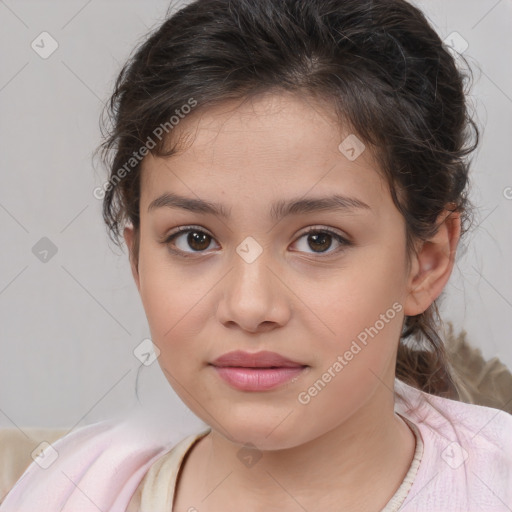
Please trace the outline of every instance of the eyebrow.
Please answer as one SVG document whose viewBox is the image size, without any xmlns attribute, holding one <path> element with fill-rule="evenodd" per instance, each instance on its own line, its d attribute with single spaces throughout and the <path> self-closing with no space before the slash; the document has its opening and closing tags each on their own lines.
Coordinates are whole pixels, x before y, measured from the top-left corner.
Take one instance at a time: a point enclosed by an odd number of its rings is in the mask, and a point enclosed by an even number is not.
<svg viewBox="0 0 512 512">
<path fill-rule="evenodd" d="M 278 221 L 287 216 L 327 210 L 343 211 L 366 210 L 371 210 L 370 206 L 359 199 L 337 194 L 325 197 L 313 198 L 298 198 L 287 201 L 279 200 L 272 204 L 270 210 L 270 216 L 273 220 Z M 222 217 L 226 219 L 230 218 L 230 213 L 231 209 L 226 209 L 224 205 L 199 199 L 185 197 L 174 193 L 165 193 L 160 196 L 151 202 L 148 208 L 148 212 L 160 208 L 178 208 L 201 214 L 209 214 Z"/>
</svg>

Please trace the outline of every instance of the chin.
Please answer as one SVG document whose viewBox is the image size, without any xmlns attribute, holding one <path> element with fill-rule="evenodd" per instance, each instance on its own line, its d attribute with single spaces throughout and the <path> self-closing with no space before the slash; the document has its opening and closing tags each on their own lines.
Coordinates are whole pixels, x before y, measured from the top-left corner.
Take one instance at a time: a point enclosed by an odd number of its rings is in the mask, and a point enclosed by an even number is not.
<svg viewBox="0 0 512 512">
<path fill-rule="evenodd" d="M 304 430 L 295 425 L 290 422 L 282 422 L 282 418 L 277 421 L 271 421 L 263 415 L 246 416 L 242 421 L 232 417 L 228 422 L 224 421 L 223 425 L 229 434 L 223 430 L 218 433 L 231 442 L 241 445 L 241 448 L 250 445 L 255 449 L 262 451 L 269 451 L 289 449 L 299 445 L 308 440 L 304 438 Z"/>
</svg>

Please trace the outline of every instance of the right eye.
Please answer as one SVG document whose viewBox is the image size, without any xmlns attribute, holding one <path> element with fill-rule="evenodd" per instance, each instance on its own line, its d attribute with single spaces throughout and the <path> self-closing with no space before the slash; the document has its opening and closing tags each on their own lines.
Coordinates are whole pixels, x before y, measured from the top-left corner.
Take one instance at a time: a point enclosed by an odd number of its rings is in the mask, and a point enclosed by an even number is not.
<svg viewBox="0 0 512 512">
<path fill-rule="evenodd" d="M 169 234 L 162 243 L 168 246 L 169 250 L 174 254 L 180 255 L 184 257 L 190 257 L 195 253 L 203 253 L 210 245 L 214 239 L 211 235 L 198 226 L 182 226 Z M 192 247 L 192 250 L 187 250 Z"/>
</svg>

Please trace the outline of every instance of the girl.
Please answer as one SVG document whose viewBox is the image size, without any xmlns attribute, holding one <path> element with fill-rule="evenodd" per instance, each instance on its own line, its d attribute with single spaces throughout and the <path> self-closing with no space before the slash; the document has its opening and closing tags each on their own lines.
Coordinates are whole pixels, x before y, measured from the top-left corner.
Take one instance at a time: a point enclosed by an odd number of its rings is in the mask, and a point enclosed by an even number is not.
<svg viewBox="0 0 512 512">
<path fill-rule="evenodd" d="M 143 303 L 161 370 L 180 397 L 209 427 L 176 443 L 153 438 L 139 425 L 108 422 L 84 427 L 54 444 L 60 456 L 45 469 L 33 463 L 1 506 L 0 511 L 171 511 L 294 510 L 429 511 L 512 510 L 512 416 L 496 409 L 462 403 L 463 389 L 447 359 L 437 319 L 436 301 L 450 277 L 459 240 L 469 225 L 468 156 L 478 144 L 478 129 L 466 110 L 463 73 L 421 12 L 403 0 L 196 0 L 169 18 L 137 51 L 119 75 L 110 105 L 112 127 L 104 146 L 110 171 L 109 180 L 95 192 L 104 199 L 104 217 L 114 241 L 126 240 L 134 279 Z"/>
</svg>

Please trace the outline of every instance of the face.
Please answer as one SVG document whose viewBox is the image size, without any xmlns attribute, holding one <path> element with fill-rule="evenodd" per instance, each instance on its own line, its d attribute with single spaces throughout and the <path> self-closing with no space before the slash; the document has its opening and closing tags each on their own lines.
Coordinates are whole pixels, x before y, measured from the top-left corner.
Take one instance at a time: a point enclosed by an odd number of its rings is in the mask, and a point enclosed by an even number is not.
<svg viewBox="0 0 512 512">
<path fill-rule="evenodd" d="M 349 130 L 343 130 L 321 105 L 285 94 L 261 96 L 251 101 L 225 104 L 184 119 L 175 129 L 190 135 L 188 145 L 167 160 L 148 155 L 143 162 L 141 183 L 139 260 L 134 274 L 148 320 L 153 341 L 160 351 L 159 364 L 172 387 L 195 414 L 228 439 L 270 449 L 294 447 L 355 421 L 356 417 L 378 418 L 383 403 L 391 404 L 397 346 L 403 321 L 408 278 L 404 219 L 394 205 L 386 181 L 381 177 L 368 147 L 360 155 Z M 223 354 L 236 350 L 249 352 L 272 351 L 301 365 L 292 378 L 270 389 L 248 390 L 231 386 L 210 363 Z M 188 210 L 162 198 L 166 193 L 215 204 L 220 212 Z M 343 198 L 317 209 L 313 200 L 335 197 Z M 288 211 L 286 206 L 296 201 L 303 202 Z M 128 228 L 127 242 L 133 234 Z"/>
</svg>

